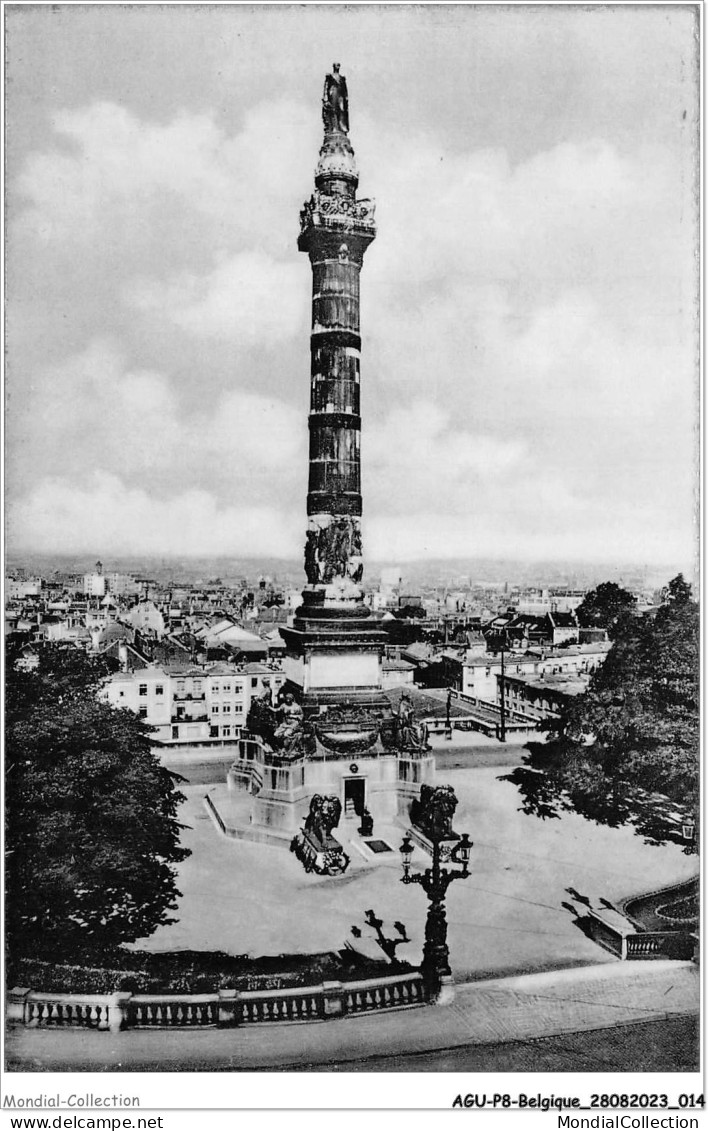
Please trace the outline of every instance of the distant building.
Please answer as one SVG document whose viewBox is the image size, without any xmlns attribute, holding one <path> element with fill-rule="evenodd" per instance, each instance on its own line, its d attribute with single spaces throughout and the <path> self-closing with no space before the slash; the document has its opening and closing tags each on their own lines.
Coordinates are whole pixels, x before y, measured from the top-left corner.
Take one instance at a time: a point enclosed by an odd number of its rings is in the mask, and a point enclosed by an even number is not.
<svg viewBox="0 0 708 1131">
<path fill-rule="evenodd" d="M 524 677 L 589 675 L 603 664 L 611 645 L 607 640 L 547 651 L 538 647 L 522 651 L 505 652 L 505 674 L 509 677 Z M 498 680 L 501 675 L 501 653 L 468 653 L 462 666 L 460 690 L 467 695 L 489 702 L 498 702 Z"/>
<path fill-rule="evenodd" d="M 271 690 L 274 701 L 285 680 L 284 672 L 271 666 L 254 663 L 239 665 L 217 663 L 204 666 L 189 666 L 151 665 L 141 670 L 121 672 L 112 676 L 104 688 L 103 695 L 113 706 L 131 710 L 153 728 L 155 745 L 173 747 L 189 745 L 212 746 L 227 744 L 239 738 L 245 726 L 252 699 Z"/>
<path fill-rule="evenodd" d="M 124 597 L 137 596 L 140 592 L 141 586 L 137 579 L 131 575 L 112 572 L 105 575 L 107 588 L 110 593 L 117 597 Z"/>
<path fill-rule="evenodd" d="M 104 597 L 106 593 L 106 576 L 101 572 L 95 571 L 83 575 L 83 583 L 82 590 L 85 596 L 100 598 Z"/>
<path fill-rule="evenodd" d="M 195 633 L 201 646 L 209 657 L 220 654 L 223 658 L 230 655 L 237 657 L 247 657 L 253 659 L 268 659 L 268 643 L 258 635 L 243 628 L 231 618 L 222 618 Z"/>
<path fill-rule="evenodd" d="M 541 675 L 505 675 L 503 680 L 504 702 L 508 712 L 514 711 L 533 716 L 540 720 L 560 714 L 576 696 L 586 691 L 591 677 L 583 673 L 546 675 L 542 672 Z M 501 675 L 497 674 L 497 681 L 500 688 L 502 684 Z"/>
<path fill-rule="evenodd" d="M 555 646 L 564 643 L 577 642 L 579 638 L 579 624 L 574 611 L 562 612 L 555 611 L 539 615 L 528 613 L 519 613 L 515 615 L 495 618 L 490 627 L 493 636 L 503 633 L 507 641 L 521 648 L 541 644 Z"/>
<path fill-rule="evenodd" d="M 165 620 L 163 614 L 154 602 L 150 600 L 141 600 L 125 614 L 125 619 L 128 623 L 141 632 L 151 634 L 160 639 L 165 633 Z"/>
<path fill-rule="evenodd" d="M 384 658 L 382 661 L 382 687 L 385 689 L 396 687 L 413 685 L 414 681 L 415 665 L 405 660 L 396 658 Z"/>
<path fill-rule="evenodd" d="M 5 597 L 6 601 L 13 600 L 23 600 L 29 597 L 40 597 L 42 590 L 42 580 L 38 578 L 15 580 L 10 578 L 6 578 L 5 583 Z"/>
</svg>

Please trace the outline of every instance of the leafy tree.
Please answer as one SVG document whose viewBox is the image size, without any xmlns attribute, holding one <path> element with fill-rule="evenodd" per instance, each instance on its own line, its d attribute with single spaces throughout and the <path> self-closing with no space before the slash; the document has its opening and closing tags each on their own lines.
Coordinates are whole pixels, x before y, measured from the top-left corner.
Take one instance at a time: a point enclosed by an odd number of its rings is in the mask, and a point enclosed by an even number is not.
<svg viewBox="0 0 708 1131">
<path fill-rule="evenodd" d="M 607 629 L 611 639 L 614 635 L 615 626 L 628 614 L 632 613 L 636 604 L 634 596 L 614 582 L 605 582 L 588 592 L 575 612 L 581 627 L 598 627 Z"/>
<path fill-rule="evenodd" d="M 9 944 L 15 953 L 39 951 L 68 954 L 87 948 L 99 950 L 151 934 L 158 925 L 174 921 L 166 913 L 176 906 L 177 891 L 173 866 L 189 853 L 179 846 L 180 827 L 176 815 L 182 795 L 175 790 L 175 776 L 161 766 L 152 752 L 148 729 L 132 712 L 115 709 L 96 697 L 108 666 L 73 649 L 43 648 L 36 671 L 19 670 L 8 656 L 6 687 L 6 907 Z"/>
<path fill-rule="evenodd" d="M 699 797 L 699 611 L 681 574 L 669 586 L 666 600 L 655 616 L 631 617 L 619 620 L 617 636 L 603 666 L 592 675 L 588 691 L 574 699 L 559 719 L 548 724 L 549 742 L 529 744 L 525 765 L 506 777 L 520 787 L 524 811 L 546 818 L 559 816 L 562 810 L 572 810 L 607 825 L 630 824 L 650 842 L 681 841 L 680 824 L 686 820 L 696 821 Z"/>
</svg>

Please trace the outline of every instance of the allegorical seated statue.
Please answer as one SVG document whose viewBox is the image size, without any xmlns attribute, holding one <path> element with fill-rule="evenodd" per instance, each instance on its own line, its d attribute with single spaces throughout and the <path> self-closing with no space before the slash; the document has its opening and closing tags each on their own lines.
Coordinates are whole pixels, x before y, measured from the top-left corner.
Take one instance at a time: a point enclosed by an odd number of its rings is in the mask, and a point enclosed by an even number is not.
<svg viewBox="0 0 708 1131">
<path fill-rule="evenodd" d="M 273 706 L 272 690 L 268 687 L 262 696 L 253 699 L 247 718 L 247 727 L 250 732 L 259 736 L 275 749 L 289 751 L 294 747 L 303 731 L 303 711 L 290 692 L 286 693 L 282 701 L 277 707 Z"/>
<path fill-rule="evenodd" d="M 424 722 L 416 723 L 409 693 L 403 692 L 395 720 L 395 732 L 396 744 L 400 750 L 419 751 L 428 749 L 428 728 Z"/>
<path fill-rule="evenodd" d="M 303 729 L 303 710 L 291 692 L 287 692 L 281 705 L 276 709 L 275 714 L 281 720 L 275 729 L 273 737 L 275 746 L 287 751 L 293 747 Z"/>
<path fill-rule="evenodd" d="M 349 129 L 348 108 L 348 97 L 346 79 L 340 72 L 340 64 L 334 62 L 331 74 L 326 75 L 323 96 L 323 121 L 326 130 L 331 132 L 335 130 L 347 134 Z"/>
<path fill-rule="evenodd" d="M 276 712 L 272 705 L 272 692 L 270 688 L 263 695 L 252 699 L 247 718 L 247 727 L 248 731 L 263 738 L 269 745 L 273 744 L 277 718 Z"/>
<path fill-rule="evenodd" d="M 452 787 L 448 785 L 433 786 L 423 783 L 421 787 L 420 798 L 412 803 L 410 813 L 412 823 L 427 837 L 433 841 L 458 838 L 452 827 L 453 817 L 458 801 Z"/>
</svg>

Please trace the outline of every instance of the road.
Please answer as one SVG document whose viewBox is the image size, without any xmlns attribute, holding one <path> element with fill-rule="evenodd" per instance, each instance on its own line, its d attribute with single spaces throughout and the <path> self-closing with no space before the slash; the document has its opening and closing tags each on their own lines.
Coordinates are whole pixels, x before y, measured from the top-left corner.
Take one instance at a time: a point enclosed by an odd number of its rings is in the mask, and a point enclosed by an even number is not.
<svg viewBox="0 0 708 1131">
<path fill-rule="evenodd" d="M 699 1021 L 697 1016 L 683 1016 L 656 1021 L 500 1044 L 470 1045 L 407 1055 L 367 1057 L 321 1063 L 303 1062 L 289 1070 L 301 1072 L 584 1072 L 687 1072 L 699 1070 Z M 214 1048 L 207 1053 L 195 1040 L 181 1055 L 171 1049 L 167 1065 L 152 1058 L 132 1058 L 126 1067 L 131 1071 L 216 1072 L 253 1071 L 253 1065 L 240 1069 L 231 1056 Z M 11 1047 L 7 1057 L 7 1071 L 111 1071 L 116 1065 L 98 1065 L 95 1059 L 68 1058 L 60 1063 L 32 1055 L 14 1054 Z M 70 1045 L 73 1033 L 66 1033 L 64 1043 Z M 272 1071 L 288 1071 L 281 1066 L 273 1066 Z"/>
<path fill-rule="evenodd" d="M 575 1032 L 532 1040 L 434 1050 L 426 1053 L 392 1057 L 374 1057 L 356 1061 L 334 1062 L 326 1065 L 302 1064 L 301 1071 L 390 1072 L 689 1072 L 699 1070 L 699 1017 L 683 1016 L 644 1023 L 618 1026 L 591 1031 Z"/>
</svg>

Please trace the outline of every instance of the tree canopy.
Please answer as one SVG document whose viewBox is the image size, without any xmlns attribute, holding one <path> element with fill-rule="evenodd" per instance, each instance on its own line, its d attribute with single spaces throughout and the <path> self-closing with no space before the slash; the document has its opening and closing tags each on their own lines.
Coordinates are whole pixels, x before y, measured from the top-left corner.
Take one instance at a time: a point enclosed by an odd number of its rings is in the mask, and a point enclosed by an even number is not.
<svg viewBox="0 0 708 1131">
<path fill-rule="evenodd" d="M 9 657 L 6 682 L 6 916 L 9 943 L 14 953 L 44 951 L 68 953 L 78 949 L 104 949 L 151 934 L 158 925 L 174 921 L 166 914 L 176 906 L 177 890 L 173 866 L 189 853 L 179 845 L 178 805 L 184 798 L 175 788 L 175 778 L 152 753 L 149 730 L 132 712 L 116 709 L 96 697 L 107 670 L 106 664 L 73 649 L 49 646 L 41 650 L 36 671 L 19 670 Z"/>
<path fill-rule="evenodd" d="M 612 638 L 615 627 L 625 615 L 631 613 L 637 604 L 632 594 L 613 582 L 604 582 L 586 594 L 581 604 L 577 607 L 576 614 L 581 627 L 597 627 L 606 629 Z"/>
<path fill-rule="evenodd" d="M 603 666 L 592 675 L 587 692 L 577 697 L 559 718 L 548 724 L 548 743 L 529 743 L 525 765 L 506 777 L 520 787 L 524 811 L 546 818 L 559 816 L 562 810 L 573 810 L 608 825 L 630 824 L 650 842 L 682 841 L 681 822 L 697 822 L 699 790 L 699 615 L 689 587 L 680 574 L 669 585 L 665 601 L 654 615 L 623 617 L 617 623 L 617 636 Z"/>
</svg>

